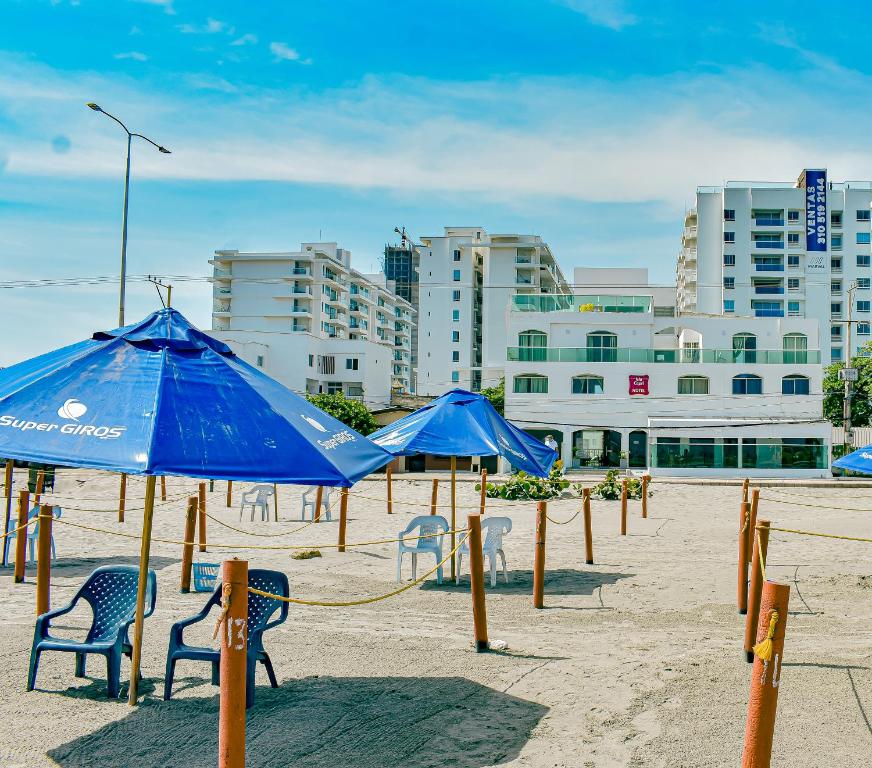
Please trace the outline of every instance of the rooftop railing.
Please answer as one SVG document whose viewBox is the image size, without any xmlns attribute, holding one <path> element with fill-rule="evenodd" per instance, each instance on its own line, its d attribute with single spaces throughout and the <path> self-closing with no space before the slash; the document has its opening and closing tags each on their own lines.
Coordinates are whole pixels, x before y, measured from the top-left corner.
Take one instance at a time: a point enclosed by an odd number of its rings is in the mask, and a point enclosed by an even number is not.
<svg viewBox="0 0 872 768">
<path fill-rule="evenodd" d="M 508 347 L 507 360 L 511 362 L 570 362 L 593 363 L 657 363 L 680 364 L 734 364 L 738 365 L 759 364 L 819 364 L 821 359 L 820 350 L 766 350 L 692 349 L 614 348 L 548 347 Z"/>
<path fill-rule="evenodd" d="M 624 313 L 646 313 L 651 311 L 651 296 L 616 295 L 573 295 L 549 294 L 547 295 L 517 295 L 512 298 L 512 311 L 531 312 L 601 312 Z"/>
</svg>

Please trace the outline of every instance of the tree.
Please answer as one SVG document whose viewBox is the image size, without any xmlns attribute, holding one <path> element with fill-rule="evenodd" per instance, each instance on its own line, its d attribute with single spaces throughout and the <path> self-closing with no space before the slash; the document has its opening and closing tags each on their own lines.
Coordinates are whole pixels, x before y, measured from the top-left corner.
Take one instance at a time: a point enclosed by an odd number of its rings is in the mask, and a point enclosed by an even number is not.
<svg viewBox="0 0 872 768">
<path fill-rule="evenodd" d="M 359 433 L 365 436 L 370 434 L 379 428 L 372 414 L 361 401 L 346 398 L 341 392 L 336 394 L 314 394 L 306 396 L 308 401 Z"/>
<path fill-rule="evenodd" d="M 851 404 L 852 426 L 857 427 L 869 426 L 872 421 L 872 353 L 872 341 L 863 347 L 862 355 L 852 359 L 852 366 L 858 370 L 858 380 L 852 384 L 853 394 Z M 826 368 L 823 382 L 824 402 L 824 417 L 839 427 L 843 424 L 844 382 L 839 379 L 839 371 L 846 366 L 840 362 L 832 364 Z"/>
<path fill-rule="evenodd" d="M 503 377 L 497 386 L 481 389 L 480 394 L 487 398 L 491 403 L 495 409 L 500 415 L 504 415 L 505 385 L 505 380 Z"/>
</svg>

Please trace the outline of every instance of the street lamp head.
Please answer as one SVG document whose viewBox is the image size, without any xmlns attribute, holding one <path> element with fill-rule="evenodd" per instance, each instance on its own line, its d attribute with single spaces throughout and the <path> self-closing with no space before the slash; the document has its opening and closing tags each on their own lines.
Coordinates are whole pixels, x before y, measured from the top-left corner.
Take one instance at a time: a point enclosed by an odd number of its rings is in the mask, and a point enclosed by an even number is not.
<svg viewBox="0 0 872 768">
<path fill-rule="evenodd" d="M 98 112 L 102 112 L 103 111 L 100 106 L 95 103 L 87 103 L 87 106 L 91 109 Z"/>
<path fill-rule="evenodd" d="M 171 154 L 170 150 L 162 146 L 158 146 L 159 152 L 167 154 Z"/>
</svg>

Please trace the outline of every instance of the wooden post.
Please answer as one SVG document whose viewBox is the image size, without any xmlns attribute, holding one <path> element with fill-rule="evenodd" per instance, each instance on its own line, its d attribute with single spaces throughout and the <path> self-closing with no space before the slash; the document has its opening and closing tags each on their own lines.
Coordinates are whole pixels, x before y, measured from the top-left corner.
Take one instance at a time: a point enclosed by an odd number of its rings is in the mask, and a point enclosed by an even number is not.
<svg viewBox="0 0 872 768">
<path fill-rule="evenodd" d="M 198 509 L 199 513 L 198 517 L 199 527 L 199 552 L 207 552 L 206 527 L 206 489 L 205 482 L 198 483 Z"/>
<path fill-rule="evenodd" d="M 5 512 L 3 532 L 4 534 L 8 533 L 10 525 L 12 505 L 12 499 L 14 479 L 13 472 L 15 462 L 11 459 L 7 459 L 5 467 Z M 8 547 L 6 543 L 7 539 L 3 539 L 3 548 L 2 564 L 5 568 L 8 563 Z"/>
<path fill-rule="evenodd" d="M 232 506 L 232 480 L 228 480 L 227 482 L 226 505 L 228 508 Z"/>
<path fill-rule="evenodd" d="M 148 581 L 150 549 L 156 486 L 156 476 L 150 475 L 146 478 L 145 500 L 137 592 L 137 601 L 135 611 L 130 680 L 128 703 L 133 707 L 137 702 L 142 650 L 142 643 L 144 622 L 145 602 Z"/>
<path fill-rule="evenodd" d="M 537 509 L 535 533 L 534 568 L 533 577 L 533 608 L 540 609 L 544 607 L 544 588 L 546 540 L 547 502 L 541 501 L 537 503 Z"/>
<path fill-rule="evenodd" d="M 749 486 L 750 482 L 749 478 L 744 478 L 742 486 L 742 502 L 747 502 L 749 499 Z"/>
<path fill-rule="evenodd" d="M 783 663 L 783 650 L 788 610 L 790 588 L 788 584 L 768 580 L 763 584 L 760 614 L 757 636 L 759 640 L 771 639 L 771 652 L 768 661 L 756 656 L 751 675 L 751 685 L 747 713 L 744 748 L 742 758 L 742 768 L 770 768 L 778 694 L 780 686 Z"/>
<path fill-rule="evenodd" d="M 387 514 L 392 514 L 392 469 L 389 463 L 386 469 L 386 496 Z"/>
<path fill-rule="evenodd" d="M 480 508 L 479 513 L 482 517 L 485 513 L 486 499 L 487 471 L 486 468 L 481 470 L 480 491 Z"/>
<path fill-rule="evenodd" d="M 747 534 L 748 538 L 747 553 L 749 564 L 752 559 L 753 549 L 757 519 L 757 513 L 759 500 L 760 490 L 756 488 L 751 491 L 751 497 L 749 523 Z"/>
<path fill-rule="evenodd" d="M 349 490 L 346 486 L 340 489 L 340 504 L 339 521 L 338 544 L 338 552 L 346 552 L 345 544 L 346 540 L 347 513 L 348 497 Z"/>
<path fill-rule="evenodd" d="M 188 500 L 184 533 L 184 539 L 181 570 L 180 591 L 183 593 L 189 593 L 191 588 L 191 582 L 194 542 L 196 531 L 198 508 L 198 497 L 192 495 Z"/>
<path fill-rule="evenodd" d="M 456 527 L 456 456 L 451 456 L 450 461 L 451 475 L 450 496 L 451 516 L 450 527 L 451 531 L 450 538 L 450 544 L 451 550 L 453 553 L 456 545 L 456 535 L 455 531 Z M 458 580 L 458 576 L 456 568 L 456 555 L 452 553 L 451 562 L 451 581 L 456 584 Z"/>
<path fill-rule="evenodd" d="M 30 503 L 30 495 L 27 489 L 19 491 L 17 524 L 16 543 L 14 575 L 14 583 L 22 583 L 25 579 L 26 546 L 28 529 L 27 526 Z"/>
<path fill-rule="evenodd" d="M 740 506 L 738 562 L 737 581 L 737 605 L 739 613 L 743 615 L 747 613 L 748 583 L 748 560 L 747 553 L 750 511 L 748 501 L 743 501 Z"/>
<path fill-rule="evenodd" d="M 754 660 L 753 647 L 756 641 L 756 633 L 758 624 L 763 581 L 763 569 L 767 558 L 770 527 L 770 520 L 760 520 L 753 537 L 753 556 L 752 560 L 744 642 L 744 647 L 747 662 L 751 664 Z"/>
<path fill-rule="evenodd" d="M 220 666 L 219 670 L 220 686 L 219 707 L 218 768 L 245 768 L 247 632 L 248 602 L 248 562 L 234 559 L 224 561 L 222 571 L 225 604 L 228 610 L 220 629 Z"/>
<path fill-rule="evenodd" d="M 39 507 L 38 516 L 37 563 L 37 580 L 36 615 L 38 616 L 49 611 L 50 607 L 51 548 L 51 544 L 53 513 L 53 507 L 44 505 Z"/>
<path fill-rule="evenodd" d="M 592 531 L 591 511 L 590 492 L 590 488 L 583 488 L 583 507 L 584 525 L 585 547 L 585 562 L 589 565 L 593 564 L 593 554 Z"/>
<path fill-rule="evenodd" d="M 274 483 L 274 521 L 278 522 L 279 507 L 278 504 L 278 488 L 276 483 Z"/>
<path fill-rule="evenodd" d="M 649 475 L 643 474 L 641 481 L 641 491 L 642 495 L 641 500 L 642 519 L 647 519 L 648 515 L 648 486 L 650 479 Z"/>
<path fill-rule="evenodd" d="M 622 481 L 621 502 L 621 535 L 627 535 L 627 513 L 628 495 L 627 480 L 625 477 Z"/>
<path fill-rule="evenodd" d="M 127 473 L 122 473 L 120 477 L 119 497 L 118 516 L 118 522 L 122 524 L 125 520 L 126 490 L 127 488 Z"/>
<path fill-rule="evenodd" d="M 319 485 L 316 492 L 315 508 L 313 514 L 313 522 L 320 522 L 321 516 L 321 510 L 323 498 L 323 486 Z"/>
<path fill-rule="evenodd" d="M 164 502 L 167 500 L 167 495 L 166 476 L 162 475 L 160 477 L 160 487 L 161 501 Z"/>
<path fill-rule="evenodd" d="M 437 515 L 438 489 L 438 479 L 434 478 L 432 481 L 431 499 L 430 512 L 431 515 Z"/>
<path fill-rule="evenodd" d="M 40 498 L 43 492 L 44 488 L 45 473 L 44 470 L 39 470 L 37 476 L 35 488 L 34 503 L 34 507 L 39 506 L 40 502 Z"/>
<path fill-rule="evenodd" d="M 487 620 L 485 594 L 483 554 L 482 550 L 481 515 L 468 515 L 468 545 L 470 560 L 470 586 L 472 599 L 474 638 L 477 653 L 488 650 Z"/>
</svg>

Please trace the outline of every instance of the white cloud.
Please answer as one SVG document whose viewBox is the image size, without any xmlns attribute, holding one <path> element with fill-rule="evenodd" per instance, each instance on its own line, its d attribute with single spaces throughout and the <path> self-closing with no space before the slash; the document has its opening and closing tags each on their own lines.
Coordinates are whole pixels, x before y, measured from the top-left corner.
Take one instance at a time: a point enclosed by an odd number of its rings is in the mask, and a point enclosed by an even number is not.
<svg viewBox="0 0 872 768">
<path fill-rule="evenodd" d="M 187 23 L 177 25 L 177 29 L 184 34 L 226 34 L 231 35 L 235 32 L 235 28 L 227 23 L 213 18 L 207 18 L 206 22 L 201 25 Z"/>
<path fill-rule="evenodd" d="M 114 54 L 115 59 L 123 60 L 128 59 L 143 62 L 148 60 L 148 56 L 142 52 L 136 51 L 130 51 L 128 52 L 122 52 Z"/>
<path fill-rule="evenodd" d="M 625 27 L 637 24 L 640 20 L 637 16 L 627 11 L 623 0 L 556 0 L 562 5 L 586 17 L 590 23 L 612 29 L 617 31 Z"/>
<path fill-rule="evenodd" d="M 297 61 L 302 64 L 307 64 L 311 63 L 311 59 L 301 59 L 299 52 L 295 49 L 282 42 L 271 42 L 269 47 L 271 52 L 274 56 L 276 61 Z"/>
<path fill-rule="evenodd" d="M 258 41 L 258 36 L 252 33 L 246 33 L 231 43 L 232 46 L 242 46 L 252 44 L 256 44 Z"/>
<path fill-rule="evenodd" d="M 175 15 L 176 13 L 174 6 L 174 0 L 133 0 L 134 2 L 151 5 L 162 7 L 167 15 Z"/>
</svg>

